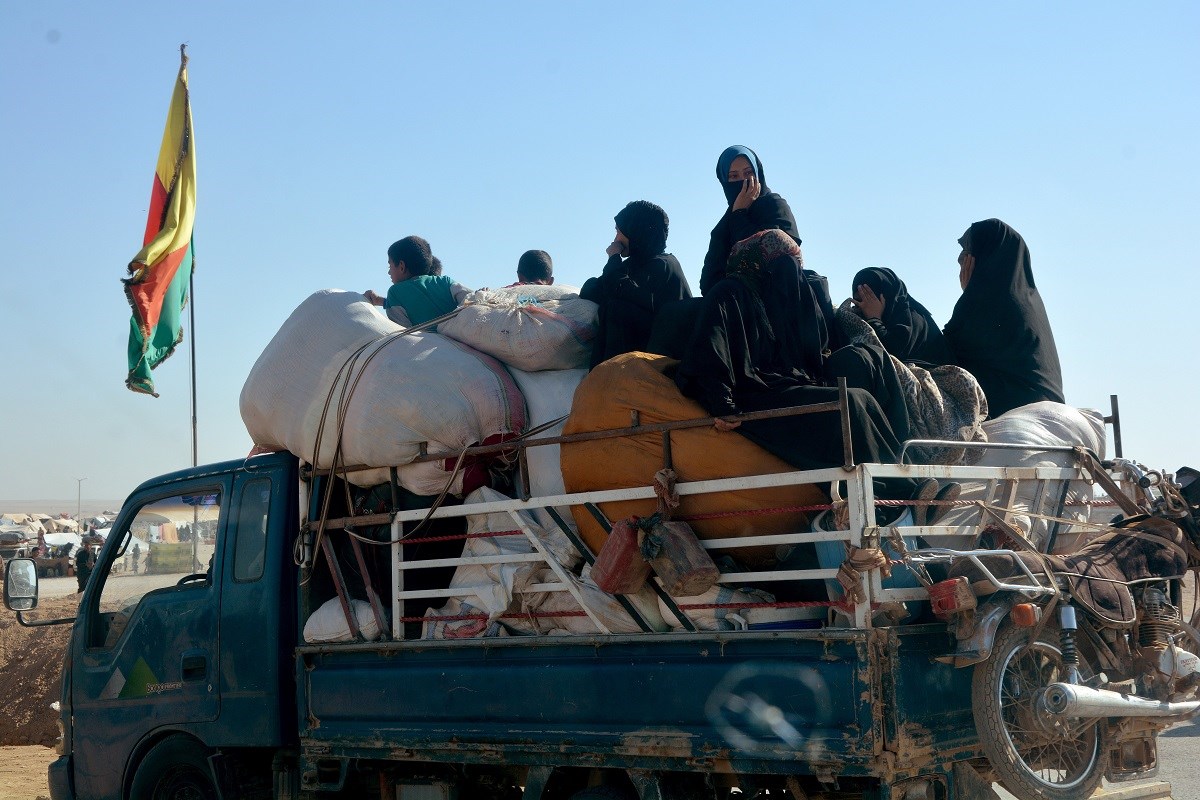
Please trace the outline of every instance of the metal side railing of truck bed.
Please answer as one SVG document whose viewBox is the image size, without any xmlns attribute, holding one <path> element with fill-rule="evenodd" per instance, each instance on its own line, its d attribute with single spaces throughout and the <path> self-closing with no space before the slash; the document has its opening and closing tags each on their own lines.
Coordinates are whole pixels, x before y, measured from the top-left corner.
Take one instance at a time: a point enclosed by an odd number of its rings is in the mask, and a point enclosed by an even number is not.
<svg viewBox="0 0 1200 800">
<path fill-rule="evenodd" d="M 315 491 L 303 504 L 311 521 L 301 566 L 313 570 L 317 553 L 324 558 L 353 639 L 364 640 L 351 601 L 353 593 L 329 537 L 346 534 L 374 619 L 383 639 L 404 640 L 405 623 L 550 617 L 588 617 L 598 634 L 610 633 L 600 613 L 588 602 L 580 577 L 556 560 L 529 516 L 535 511 L 567 537 L 589 565 L 596 559 L 570 520 L 569 507 L 584 507 L 602 526 L 609 526 L 599 505 L 619 501 L 655 501 L 662 487 L 649 486 L 529 497 L 337 519 L 323 517 Z M 840 411 L 846 464 L 833 468 L 675 483 L 674 490 L 681 497 L 816 484 L 833 488 L 834 503 L 722 512 L 720 516 L 823 512 L 841 504 L 845 527 L 701 540 L 702 546 L 718 557 L 723 551 L 752 547 L 775 547 L 840 542 L 846 554 L 862 549 L 885 552 L 889 566 L 899 566 L 905 548 L 917 543 L 971 550 L 987 528 L 999 537 L 1000 545 L 1050 551 L 1068 535 L 1080 539 L 1116 513 L 1114 497 L 1126 512 L 1137 508 L 1094 456 L 1079 448 L 954 442 L 912 441 L 904 447 L 988 448 L 1051 453 L 1076 463 L 1070 467 L 995 467 L 852 463 L 844 395 L 842 402 L 764 412 L 746 417 Z M 550 570 L 554 577 L 515 589 L 526 595 L 565 592 L 572 596 L 575 608 L 539 614 L 536 610 L 493 615 L 479 614 L 405 616 L 405 601 L 474 600 L 481 585 L 427 589 L 409 588 L 406 577 L 417 569 L 529 565 Z M 857 628 L 872 628 L 874 612 L 885 604 L 928 600 L 920 569 L 913 569 L 914 586 L 891 586 L 879 564 L 853 570 L 859 590 L 844 598 L 836 588 L 827 590 L 827 601 L 705 603 L 668 595 L 652 577 L 646 584 L 655 592 L 672 629 L 694 631 L 701 627 L 689 612 L 724 609 L 815 607 L 829 609 L 824 623 Z M 937 526 L 878 525 L 876 509 L 912 502 L 876 500 L 872 480 L 882 478 L 930 478 L 961 483 L 967 489 Z M 525 449 L 607 437 L 662 433 L 664 466 L 671 467 L 671 430 L 712 425 L 712 418 L 641 425 L 635 412 L 632 426 L 625 429 L 529 439 L 468 450 L 485 454 L 517 449 L 522 486 L 528 486 Z M 434 541 L 483 537 L 514 536 L 528 541 L 528 552 L 414 560 L 405 558 L 405 546 Z M 790 581 L 821 581 L 820 588 L 833 587 L 845 556 L 813 568 L 723 571 L 716 583 L 731 589 Z M 445 536 L 420 536 L 419 529 L 427 521 L 504 514 L 513 521 L 507 530 Z M 363 555 L 363 545 L 390 548 L 390 615 L 372 579 Z M 656 632 L 629 597 L 614 597 L 642 633 Z M 391 533 L 386 542 L 355 534 L 356 527 L 389 524 Z M 1110 495 L 1091 500 L 1090 486 L 1099 483 Z M 419 532 L 405 535 L 405 526 L 416 523 Z M 352 472 L 353 466 L 315 473 Z M 445 458 L 447 454 L 427 454 L 421 460 Z M 838 485 L 845 487 L 845 498 L 837 498 Z"/>
</svg>

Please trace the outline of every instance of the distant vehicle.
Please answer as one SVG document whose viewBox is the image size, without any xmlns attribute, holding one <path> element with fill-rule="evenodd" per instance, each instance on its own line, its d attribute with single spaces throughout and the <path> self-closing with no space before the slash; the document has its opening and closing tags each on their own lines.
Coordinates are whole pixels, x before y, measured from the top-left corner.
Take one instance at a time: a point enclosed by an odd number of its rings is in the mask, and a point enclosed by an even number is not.
<svg viewBox="0 0 1200 800">
<path fill-rule="evenodd" d="M 31 554 L 33 549 L 35 540 L 31 541 L 28 533 L 25 529 L 13 526 L 6 526 L 0 529 L 0 557 L 6 561 L 15 558 L 25 557 Z"/>
</svg>

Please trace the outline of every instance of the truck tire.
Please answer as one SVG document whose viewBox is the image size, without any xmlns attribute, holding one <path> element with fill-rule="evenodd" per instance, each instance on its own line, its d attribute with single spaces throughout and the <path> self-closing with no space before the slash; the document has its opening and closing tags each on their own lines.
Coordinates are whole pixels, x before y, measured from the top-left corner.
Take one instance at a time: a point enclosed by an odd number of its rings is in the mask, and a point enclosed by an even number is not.
<svg viewBox="0 0 1200 800">
<path fill-rule="evenodd" d="M 219 796 L 207 757 L 207 750 L 192 738 L 181 734 L 175 734 L 163 739 L 150 750 L 139 765 L 133 779 L 130 794 L 131 800 L 219 800 Z"/>
<path fill-rule="evenodd" d="M 1030 800 L 1083 800 L 1092 796 L 1106 771 L 1107 753 L 1103 720 L 1072 729 L 1068 720 L 1055 719 L 1037 705 L 1045 686 L 1065 679 L 1057 625 L 1048 624 L 1035 642 L 1028 641 L 1029 631 L 1006 622 L 996 638 L 991 657 L 975 667 L 972 684 L 972 707 L 981 746 L 1002 785 L 1019 798 Z M 1079 664 L 1084 678 L 1093 674 L 1086 663 Z"/>
</svg>

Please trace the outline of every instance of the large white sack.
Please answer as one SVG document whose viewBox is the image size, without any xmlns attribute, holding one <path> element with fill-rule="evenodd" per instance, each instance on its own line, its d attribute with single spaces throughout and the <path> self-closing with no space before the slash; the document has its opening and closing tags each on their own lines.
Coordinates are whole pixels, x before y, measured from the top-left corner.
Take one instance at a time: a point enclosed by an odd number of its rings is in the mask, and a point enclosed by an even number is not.
<svg viewBox="0 0 1200 800">
<path fill-rule="evenodd" d="M 429 332 L 407 334 L 359 293 L 325 289 L 310 296 L 291 314 L 256 362 L 243 388 L 240 403 L 243 420 L 255 445 L 286 449 L 322 469 L 331 466 L 338 435 L 339 406 L 343 407 L 341 463 L 383 467 L 407 464 L 418 455 L 420 442 L 428 442 L 430 452 L 451 451 L 525 430 L 524 401 L 514 381 L 499 362 L 458 342 Z M 359 485 L 372 485 L 368 472 L 350 478 Z M 318 451 L 317 436 L 324 413 L 325 422 Z M 365 350 L 347 367 L 348 360 L 365 345 Z"/>
<path fill-rule="evenodd" d="M 539 635 L 585 635 L 598 633 L 599 629 L 589 616 L 579 613 L 583 610 L 570 592 L 529 593 L 521 595 L 522 611 L 531 613 L 524 618 L 505 620 L 506 626 L 514 632 Z M 591 580 L 590 566 L 584 566 L 580 576 L 569 575 L 570 581 L 594 615 L 610 633 L 638 633 L 642 628 L 614 596 L 603 591 Z M 647 584 L 636 593 L 623 595 L 636 609 L 648 626 L 655 632 L 666 632 L 669 626 L 660 613 L 657 597 Z M 549 569 L 543 569 L 533 575 L 533 583 L 551 582 L 557 579 Z M 535 616 L 546 613 L 551 616 Z"/>
<path fill-rule="evenodd" d="M 1042 401 L 1013 409 L 998 417 L 984 422 L 982 426 L 989 442 L 1038 446 L 1082 446 L 1091 450 L 1102 460 L 1105 452 L 1105 423 L 1101 412 L 1048 401 Z M 978 462 L 979 466 L 1002 467 L 1071 467 L 1074 463 L 1073 454 L 1065 452 L 1048 452 L 1036 450 L 986 449 Z M 1012 508 L 1016 512 L 1011 522 L 1025 535 L 1036 529 L 1035 545 L 1042 547 L 1045 523 L 1036 524 L 1027 514 L 1036 500 L 1037 482 L 1024 482 L 1018 489 Z M 1070 481 L 1068 487 L 1067 502 L 1063 518 L 1085 523 L 1091 515 L 1093 487 L 1085 481 Z M 1087 538 L 1090 529 L 1086 526 L 1071 528 L 1064 525 L 1060 529 L 1054 550 L 1058 552 L 1071 550 Z M 938 525 L 972 525 L 980 518 L 976 507 L 955 507 L 940 520 Z M 963 485 L 961 500 L 983 500 L 987 494 L 985 484 L 971 482 Z M 1051 480 L 1047 486 L 1048 503 L 1045 508 L 1052 513 L 1062 490 L 1061 482 Z M 931 546 L 962 546 L 962 542 L 940 537 L 928 537 Z"/>
<path fill-rule="evenodd" d="M 460 591 L 461 596 L 450 598 L 441 609 L 428 609 L 426 616 L 454 617 L 472 614 L 487 614 L 488 620 L 426 621 L 422 638 L 435 639 L 502 635 L 507 620 L 500 622 L 497 618 L 521 604 L 514 602 L 517 594 L 534 582 L 534 576 L 544 571 L 553 577 L 553 572 L 542 562 L 466 564 L 458 566 L 448 588 Z M 527 536 L 520 534 L 469 538 L 464 545 L 462 557 L 498 557 L 526 555 L 537 552 Z M 523 510 L 518 515 L 547 553 L 567 570 L 573 569 L 582 557 L 566 537 L 555 528 L 544 528 Z M 507 532 L 521 529 L 510 513 L 468 515 L 467 534 Z M 464 505 L 501 501 L 511 499 L 488 487 L 480 487 L 465 498 Z"/>
<path fill-rule="evenodd" d="M 586 368 L 532 372 L 510 368 L 510 372 L 525 398 L 528 414 L 529 430 L 569 415 L 575 390 L 588 372 Z M 526 451 L 529 480 L 528 492 L 533 498 L 566 494 L 560 463 L 560 445 L 529 446 Z M 565 420 L 533 436 L 530 440 L 561 436 L 565 424 Z M 550 527 L 556 523 L 543 509 L 534 509 L 534 515 L 543 526 Z M 556 508 L 561 518 L 574 530 L 575 523 L 568 507 Z"/>
<path fill-rule="evenodd" d="M 444 491 L 450 495 L 461 496 L 463 488 L 464 470 L 455 472 L 447 460 L 440 459 L 435 461 L 411 463 L 397 467 L 396 474 L 398 484 L 405 489 L 418 495 L 429 496 L 441 495 Z M 350 482 L 359 486 L 373 486 L 390 482 L 391 478 L 390 468 L 377 468 L 368 470 L 358 471 L 346 476 Z M 451 449 L 442 445 L 430 444 L 430 450 L 435 452 Z"/>
<path fill-rule="evenodd" d="M 438 332 L 491 355 L 508 365 L 527 371 L 558 370 L 588 366 L 598 322 L 598 305 L 579 297 L 577 288 L 564 286 L 523 285 L 498 289 L 482 289 L 467 295 L 458 314 L 438 326 Z"/>
<path fill-rule="evenodd" d="M 355 640 L 338 596 L 326 602 L 310 615 L 304 626 L 303 636 L 305 643 L 347 642 Z M 349 602 L 362 637 L 367 641 L 373 641 L 380 637 L 380 630 L 370 606 L 366 601 L 351 598 Z"/>
</svg>

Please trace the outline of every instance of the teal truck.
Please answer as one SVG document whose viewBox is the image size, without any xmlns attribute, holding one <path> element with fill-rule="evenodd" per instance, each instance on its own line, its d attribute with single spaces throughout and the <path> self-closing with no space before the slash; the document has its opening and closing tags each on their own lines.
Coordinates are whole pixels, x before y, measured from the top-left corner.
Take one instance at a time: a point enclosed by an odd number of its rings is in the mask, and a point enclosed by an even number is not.
<svg viewBox="0 0 1200 800">
<path fill-rule="evenodd" d="M 357 493 L 335 472 L 316 470 L 286 452 L 180 470 L 148 481 L 133 491 L 115 520 L 73 620 L 46 619 L 37 609 L 37 576 L 18 558 L 8 568 L 4 599 L 26 625 L 73 624 L 62 681 L 59 755 L 48 771 L 54 800 L 117 798 L 570 798 L 775 797 L 872 800 L 971 800 L 996 797 L 972 711 L 972 670 L 952 664 L 956 641 L 946 623 L 931 614 L 924 585 L 907 577 L 896 548 L 921 536 L 975 543 L 981 522 L 938 528 L 876 524 L 872 477 L 898 475 L 972 481 L 992 515 L 1011 520 L 1014 496 L 1036 497 L 1022 512 L 1048 526 L 1041 539 L 1058 536 L 1068 482 L 1089 477 L 1076 466 L 999 468 L 852 464 L 833 469 L 678 483 L 677 493 L 724 495 L 753 488 L 842 483 L 847 524 L 703 544 L 712 553 L 733 546 L 836 548 L 837 557 L 721 574 L 716 587 L 804 586 L 803 599 L 694 603 L 658 590 L 659 616 L 627 597 L 609 598 L 555 560 L 534 518 L 572 540 L 588 563 L 594 558 L 561 511 L 574 507 L 601 519 L 609 501 L 656 498 L 654 485 L 545 497 L 495 498 L 476 504 L 439 504 L 391 486 L 371 494 Z M 467 611 L 439 621 L 480 623 L 475 635 L 433 637 L 429 607 L 479 590 L 455 588 L 456 569 L 507 566 L 539 568 L 525 594 L 556 598 L 571 631 L 549 624 L 527 635 L 482 635 L 505 616 Z M 117 571 L 135 534 L 170 522 L 177 540 L 151 549 L 141 572 Z M 463 526 L 487 515 L 525 547 L 481 556 L 463 547 L 482 536 Z M 835 581 L 847 545 L 888 555 L 855 573 L 859 591 L 843 598 Z M 305 627 L 323 607 L 345 631 L 341 641 L 310 641 Z"/>
</svg>

